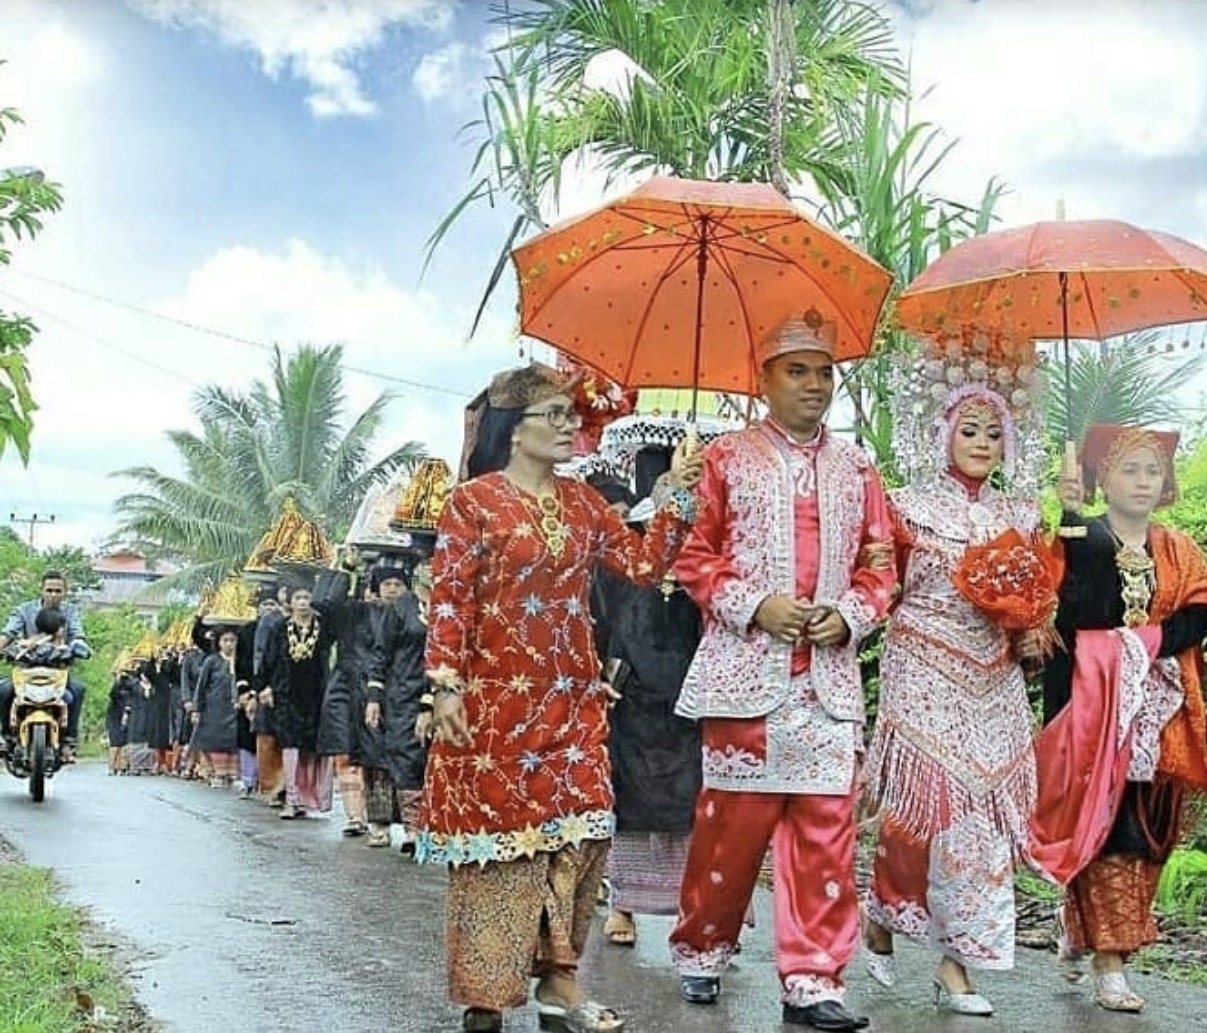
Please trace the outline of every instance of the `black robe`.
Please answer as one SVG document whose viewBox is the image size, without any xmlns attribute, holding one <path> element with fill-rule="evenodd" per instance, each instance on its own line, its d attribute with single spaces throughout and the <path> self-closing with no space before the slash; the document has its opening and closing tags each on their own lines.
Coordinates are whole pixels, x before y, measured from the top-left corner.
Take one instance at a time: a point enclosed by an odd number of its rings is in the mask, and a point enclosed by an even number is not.
<svg viewBox="0 0 1207 1033">
<path fill-rule="evenodd" d="M 1122 580 L 1115 561 L 1118 546 L 1104 517 L 1087 520 L 1066 511 L 1062 519 L 1063 527 L 1086 527 L 1085 537 L 1068 537 L 1063 540 L 1066 569 L 1060 589 L 1056 628 L 1064 645 L 1047 662 L 1043 671 L 1044 723 L 1049 723 L 1071 698 L 1073 659 L 1078 629 L 1099 630 L 1123 627 L 1125 607 L 1122 598 Z M 1168 789 L 1159 783 L 1128 783 L 1114 824 L 1101 853 L 1145 856 L 1159 862 L 1169 854 L 1177 819 Z M 1201 643 L 1207 632 L 1207 605 L 1191 605 L 1175 612 L 1161 623 L 1162 639 L 1158 655 L 1167 658 Z"/>
<path fill-rule="evenodd" d="M 364 684 L 368 667 L 371 661 L 374 636 L 373 607 L 362 601 L 349 599 L 352 578 L 344 571 L 328 570 L 318 576 L 313 600 L 328 617 L 336 642 L 334 668 L 329 676 L 323 701 L 318 740 L 318 753 L 322 755 L 347 755 L 359 764 L 359 734 L 363 730 Z"/>
<path fill-rule="evenodd" d="M 167 750 L 171 745 L 171 683 L 168 673 L 169 660 L 148 662 L 143 672 L 152 686 L 151 693 L 148 703 L 146 738 L 147 745 L 153 750 Z"/>
<path fill-rule="evenodd" d="M 199 716 L 191 741 L 192 748 L 198 751 L 231 753 L 237 749 L 237 722 L 236 707 L 240 676 L 238 660 L 236 658 L 236 673 L 232 675 L 226 659 L 216 652 L 206 658 L 201 667 L 195 696 L 195 711 Z"/>
<path fill-rule="evenodd" d="M 179 680 L 179 692 L 182 711 L 178 742 L 186 745 L 191 739 L 193 726 L 189 712 L 185 712 L 186 705 L 190 712 L 195 703 L 197 682 L 202 664 L 206 655 L 199 647 L 192 647 L 184 654 L 180 661 L 178 674 Z"/>
<path fill-rule="evenodd" d="M 154 685 L 149 676 L 150 664 L 144 663 L 139 665 L 132 679 L 133 690 L 131 697 L 130 714 L 128 724 L 128 743 L 137 745 L 148 744 L 153 718 L 153 709 L 152 696 L 154 692 Z"/>
<path fill-rule="evenodd" d="M 696 799 L 702 783 L 701 738 L 698 723 L 674 715 L 674 708 L 685 676 L 700 639 L 702 626 L 699 610 L 683 590 L 677 588 L 667 597 L 660 588 L 640 588 L 601 570 L 593 589 L 592 605 L 597 623 L 597 643 L 601 659 L 622 661 L 614 685 L 624 696 L 612 709 L 609 742 L 618 832 L 690 832 Z"/>
<path fill-rule="evenodd" d="M 272 720 L 278 742 L 283 749 L 295 748 L 309 754 L 316 754 L 323 698 L 330 670 L 330 655 L 334 640 L 330 619 L 316 606 L 314 618 L 319 624 L 318 639 L 310 656 L 298 659 L 291 658 L 289 651 L 289 631 L 292 620 L 272 624 L 264 655 L 265 674 L 273 695 Z"/>
<path fill-rule="evenodd" d="M 137 687 L 137 679 L 126 673 L 118 674 L 110 689 L 109 702 L 106 713 L 106 734 L 110 748 L 125 747 L 128 743 L 128 721 L 134 692 Z"/>
<path fill-rule="evenodd" d="M 420 710 L 420 699 L 426 688 L 424 661 L 427 627 L 415 596 L 408 591 L 391 604 L 375 606 L 371 621 L 376 633 L 371 666 L 367 673 L 374 683 L 381 682 L 381 688 L 365 683 L 366 702 L 379 702 L 382 712 L 379 728 L 371 729 L 361 723 L 356 759 L 365 767 L 387 771 L 396 789 L 418 790 L 423 788 L 428 749 L 414 733 Z"/>
</svg>

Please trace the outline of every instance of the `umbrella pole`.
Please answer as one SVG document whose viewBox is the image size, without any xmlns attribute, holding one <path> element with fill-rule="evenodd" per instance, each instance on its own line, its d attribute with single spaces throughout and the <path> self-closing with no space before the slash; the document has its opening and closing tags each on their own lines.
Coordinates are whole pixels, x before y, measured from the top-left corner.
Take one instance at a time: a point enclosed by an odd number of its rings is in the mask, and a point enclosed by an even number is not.
<svg viewBox="0 0 1207 1033">
<path fill-rule="evenodd" d="M 708 255 L 708 236 L 710 220 L 708 214 L 701 214 L 698 230 L 697 269 L 697 294 L 695 320 L 693 366 L 691 404 L 688 423 L 696 424 L 698 416 L 698 401 L 702 344 L 702 330 L 703 308 Z"/>
<path fill-rule="evenodd" d="M 1072 428 L 1071 395 L 1071 361 L 1069 335 L 1068 291 L 1068 273 L 1062 270 L 1059 274 L 1060 296 L 1062 315 L 1064 375 L 1066 421 L 1066 439 L 1073 440 Z"/>
</svg>

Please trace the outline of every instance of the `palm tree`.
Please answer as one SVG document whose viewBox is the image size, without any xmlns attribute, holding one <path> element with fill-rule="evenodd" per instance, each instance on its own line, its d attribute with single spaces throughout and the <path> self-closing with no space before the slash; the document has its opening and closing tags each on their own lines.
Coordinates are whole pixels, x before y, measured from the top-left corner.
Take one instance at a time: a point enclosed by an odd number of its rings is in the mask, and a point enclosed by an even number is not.
<svg viewBox="0 0 1207 1033">
<path fill-rule="evenodd" d="M 482 116 L 464 128 L 480 140 L 471 168 L 471 187 L 438 225 L 428 243 L 429 258 L 466 209 L 505 197 L 518 211 L 481 302 L 478 317 L 506 267 L 509 250 L 521 235 L 544 228 L 541 201 L 558 199 L 563 167 L 570 157 L 588 155 L 601 162 L 609 177 L 656 171 L 684 177 L 750 181 L 838 183 L 849 175 L 848 142 L 837 130 L 836 113 L 858 108 L 869 94 L 889 97 L 903 92 L 907 76 L 893 48 L 891 25 L 873 6 L 844 0 L 813 0 L 807 3 L 764 0 L 530 0 L 514 9 L 504 2 L 498 18 L 509 39 L 496 53 L 496 73 L 487 79 Z M 629 70 L 620 89 L 593 89 L 584 84 L 589 64 L 606 54 L 626 61 Z"/>
<path fill-rule="evenodd" d="M 1071 392 L 1066 396 L 1062 376 L 1052 375 L 1047 416 L 1048 435 L 1051 441 L 1080 440 L 1086 428 L 1097 423 L 1123 424 L 1143 426 L 1165 423 L 1181 425 L 1185 422 L 1184 401 L 1179 399 L 1179 392 L 1191 382 L 1207 361 L 1207 352 L 1193 352 L 1172 361 L 1173 343 L 1166 343 L 1167 332 L 1159 329 L 1124 335 L 1110 342 L 1079 350 L 1072 358 L 1070 377 Z"/>
<path fill-rule="evenodd" d="M 124 495 L 114 503 L 120 520 L 115 538 L 136 545 L 151 555 L 172 557 L 184 563 L 186 569 L 157 585 L 193 589 L 216 583 L 243 564 L 261 535 L 277 518 L 287 497 L 293 497 L 300 511 L 330 533 L 348 527 L 365 492 L 423 458 L 423 447 L 411 441 L 376 462 L 370 462 L 372 444 L 382 424 L 390 395 L 385 392 L 347 423 L 341 346 L 302 346 L 288 356 L 276 349 L 268 382 L 256 380 L 245 394 L 209 384 L 198 392 L 193 403 L 201 433 L 176 429 L 167 435 L 180 456 L 184 473 L 176 477 L 149 466 L 130 467 L 113 474 L 139 483 L 140 490 Z"/>
</svg>

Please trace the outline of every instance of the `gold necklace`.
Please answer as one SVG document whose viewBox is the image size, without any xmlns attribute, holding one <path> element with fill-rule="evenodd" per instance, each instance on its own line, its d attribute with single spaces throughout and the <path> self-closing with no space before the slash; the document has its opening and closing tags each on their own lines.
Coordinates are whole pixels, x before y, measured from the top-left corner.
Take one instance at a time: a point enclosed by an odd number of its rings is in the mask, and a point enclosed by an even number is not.
<svg viewBox="0 0 1207 1033">
<path fill-rule="evenodd" d="M 318 618 L 312 618 L 308 625 L 301 627 L 291 619 L 287 624 L 288 649 L 291 660 L 298 662 L 313 657 L 317 644 L 320 630 Z"/>
<path fill-rule="evenodd" d="M 1155 564 L 1143 545 L 1126 544 L 1108 523 L 1108 528 L 1117 545 L 1115 560 L 1121 580 L 1121 598 L 1125 607 L 1123 618 L 1125 624 L 1131 628 L 1149 623 L 1149 608 L 1155 588 Z"/>
<path fill-rule="evenodd" d="M 531 510 L 536 520 L 536 525 L 549 551 L 556 560 L 562 557 L 568 538 L 568 530 L 561 518 L 562 506 L 555 482 L 553 488 L 547 488 L 537 493 L 535 507 L 531 501 L 530 495 L 508 478 L 508 482 L 519 497 L 525 508 Z"/>
</svg>

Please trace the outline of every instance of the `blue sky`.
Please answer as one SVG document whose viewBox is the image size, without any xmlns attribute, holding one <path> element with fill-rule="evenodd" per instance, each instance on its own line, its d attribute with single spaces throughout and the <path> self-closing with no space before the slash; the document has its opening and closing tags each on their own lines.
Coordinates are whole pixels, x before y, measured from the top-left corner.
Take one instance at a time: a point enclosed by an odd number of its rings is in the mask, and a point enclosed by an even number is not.
<svg viewBox="0 0 1207 1033">
<path fill-rule="evenodd" d="M 190 425 L 189 394 L 203 382 L 242 384 L 266 371 L 266 352 L 134 311 L 90 294 L 259 342 L 344 341 L 351 365 L 443 388 L 437 392 L 360 374 L 349 376 L 351 403 L 361 405 L 386 388 L 399 390 L 382 446 L 417 438 L 440 456 L 456 457 L 462 400 L 518 355 L 510 283 L 473 340 L 464 340 L 473 309 L 512 212 L 482 210 L 463 221 L 420 282 L 423 243 L 437 221 L 466 188 L 471 148 L 455 131 L 475 114 L 493 30 L 484 0 L 0 0 L 0 105 L 17 105 L 29 122 L 0 147 L 0 166 L 38 165 L 66 187 L 67 207 L 0 277 L 0 308 L 28 310 L 43 327 L 31 356 L 41 408 L 30 470 L 6 454 L 0 468 L 0 514 L 55 513 L 55 527 L 39 529 L 39 542 L 96 543 L 112 528 L 111 500 L 127 486 L 108 472 L 134 464 L 173 465 L 163 430 Z M 945 191 L 974 199 L 989 175 L 1001 175 L 1013 190 L 1002 210 L 1008 223 L 1051 217 L 1062 197 L 1072 218 L 1114 216 L 1207 242 L 1207 6 L 1194 0 L 917 0 L 890 9 L 919 86 L 931 88 L 918 110 L 963 141 L 943 173 Z M 599 177 L 571 169 L 560 216 L 600 200 Z"/>
</svg>

